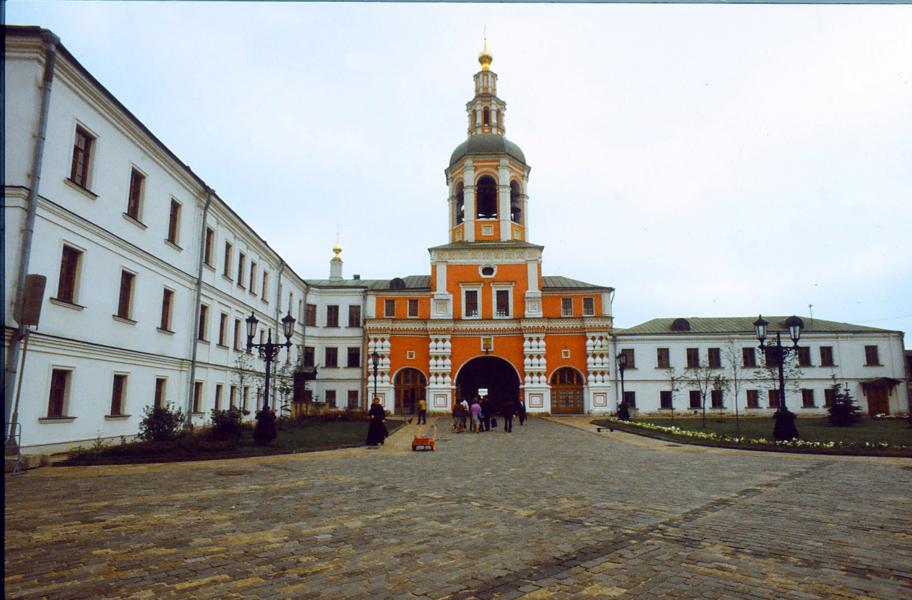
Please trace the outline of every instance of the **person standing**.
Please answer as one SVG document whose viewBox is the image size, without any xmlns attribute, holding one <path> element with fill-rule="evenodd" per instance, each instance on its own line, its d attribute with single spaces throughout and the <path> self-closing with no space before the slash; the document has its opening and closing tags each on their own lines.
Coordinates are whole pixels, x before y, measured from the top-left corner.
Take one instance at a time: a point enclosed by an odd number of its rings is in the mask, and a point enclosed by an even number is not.
<svg viewBox="0 0 912 600">
<path fill-rule="evenodd" d="M 486 432 L 490 430 L 490 411 L 491 409 L 489 397 L 485 396 L 481 398 L 479 403 L 481 408 L 480 419 L 480 430 Z"/>
<path fill-rule="evenodd" d="M 426 421 L 427 413 L 427 404 L 425 398 L 418 399 L 418 417 L 417 424 L 427 424 L 427 419 Z"/>
<path fill-rule="evenodd" d="M 382 406 L 378 397 L 374 397 L 371 407 L 369 411 L 370 418 L 366 443 L 367 445 L 372 446 L 383 445 L 388 433 L 384 423 L 386 415 L 385 411 Z"/>
<path fill-rule="evenodd" d="M 480 416 L 482 408 L 477 395 L 470 407 L 471 423 L 471 428 L 472 432 L 480 432 Z"/>
<path fill-rule="evenodd" d="M 518 401 L 518 416 L 520 425 L 522 426 L 527 418 L 526 409 L 524 402 L 521 398 Z"/>
<path fill-rule="evenodd" d="M 504 431 L 510 433 L 512 432 L 512 427 L 513 417 L 517 409 L 516 400 L 512 399 L 506 399 L 502 408 L 502 413 L 504 421 Z"/>
</svg>

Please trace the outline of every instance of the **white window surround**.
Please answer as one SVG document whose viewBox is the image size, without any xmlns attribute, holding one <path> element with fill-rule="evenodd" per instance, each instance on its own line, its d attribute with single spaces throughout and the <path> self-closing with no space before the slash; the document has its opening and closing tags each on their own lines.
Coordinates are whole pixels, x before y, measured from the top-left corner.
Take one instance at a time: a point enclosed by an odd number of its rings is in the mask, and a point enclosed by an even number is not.
<svg viewBox="0 0 912 600">
<path fill-rule="evenodd" d="M 41 407 L 39 420 L 72 419 L 73 417 L 69 413 L 69 408 L 71 404 L 71 396 L 74 383 L 76 367 L 71 365 L 49 364 L 47 368 L 47 372 L 45 388 L 43 399 L 44 405 Z M 48 417 L 49 402 L 52 384 L 52 375 L 54 370 L 66 371 L 69 373 L 64 394 L 61 413 L 63 415 L 59 417 Z"/>
<path fill-rule="evenodd" d="M 95 166 L 97 163 L 100 137 L 96 131 L 80 120 L 74 118 L 72 126 L 68 158 L 65 169 L 64 180 L 69 182 L 78 189 L 92 194 L 94 200 L 97 196 L 92 190 L 92 185 L 94 181 L 94 176 Z M 86 181 L 84 186 L 80 186 L 70 179 L 72 164 L 72 156 L 76 141 L 77 127 L 82 129 L 88 133 L 93 137 L 92 144 L 92 148 L 90 152 L 89 165 L 86 174 Z"/>
<path fill-rule="evenodd" d="M 80 252 L 74 277 L 73 293 L 73 297 L 72 301 L 74 305 L 79 305 L 81 276 L 84 268 L 87 255 L 86 248 L 66 239 L 61 239 L 58 247 L 57 256 L 59 257 L 57 267 L 57 280 L 52 282 L 52 276 L 49 276 L 45 287 L 50 288 L 51 284 L 55 286 L 53 299 L 59 292 L 59 279 L 60 263 L 63 257 L 63 250 L 64 246 L 68 246 Z"/>
<path fill-rule="evenodd" d="M 123 212 L 129 219 L 133 219 L 145 228 L 143 217 L 145 206 L 146 189 L 149 181 L 149 176 L 147 172 L 135 164 L 131 162 L 130 178 L 128 181 L 126 199 Z M 134 170 L 142 176 L 142 183 L 139 195 L 139 202 L 137 214 L 135 217 L 128 215 L 130 196 L 130 188 L 132 181 L 132 174 Z"/>
<path fill-rule="evenodd" d="M 482 286 L 481 284 L 471 285 L 460 284 L 462 299 L 462 318 L 467 319 L 481 319 Z M 475 314 L 467 314 L 466 309 L 466 296 L 468 291 L 474 291 L 477 295 L 477 303 L 476 301 L 477 311 Z"/>
<path fill-rule="evenodd" d="M 485 264 L 483 265 L 479 265 L 478 269 L 479 275 L 484 278 L 492 278 L 496 276 L 497 270 L 497 265 L 489 264 Z M 484 270 L 489 268 L 493 270 L 491 274 L 485 274 Z"/>
<path fill-rule="evenodd" d="M 514 284 L 512 283 L 500 283 L 492 284 L 492 314 L 495 319 L 510 319 L 513 315 L 513 288 Z M 506 291 L 508 294 L 508 311 L 506 315 L 498 314 L 497 307 L 497 295 L 498 291 Z"/>
</svg>

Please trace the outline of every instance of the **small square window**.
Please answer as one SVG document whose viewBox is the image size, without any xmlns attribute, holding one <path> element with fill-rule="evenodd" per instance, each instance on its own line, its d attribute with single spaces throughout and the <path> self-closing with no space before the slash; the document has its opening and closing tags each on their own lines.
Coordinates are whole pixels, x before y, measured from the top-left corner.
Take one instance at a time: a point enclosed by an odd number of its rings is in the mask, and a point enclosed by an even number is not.
<svg viewBox="0 0 912 600">
<path fill-rule="evenodd" d="M 571 358 L 571 353 L 570 349 L 563 348 L 561 352 L 561 355 L 563 359 L 567 359 Z"/>
<path fill-rule="evenodd" d="M 406 356 L 407 360 L 415 360 L 416 356 L 416 352 L 413 350 L 407 350 L 406 352 Z"/>
</svg>

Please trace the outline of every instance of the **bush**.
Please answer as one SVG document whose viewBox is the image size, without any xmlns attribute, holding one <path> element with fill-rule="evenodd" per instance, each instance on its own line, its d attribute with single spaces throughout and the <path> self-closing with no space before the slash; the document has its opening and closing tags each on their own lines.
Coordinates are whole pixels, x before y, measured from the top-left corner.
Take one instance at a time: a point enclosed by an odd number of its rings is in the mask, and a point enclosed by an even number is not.
<svg viewBox="0 0 912 600">
<path fill-rule="evenodd" d="M 320 416 L 321 421 L 341 421 L 345 422 L 352 421 L 360 421 L 369 420 L 369 415 L 365 411 L 356 409 L 347 408 L 343 411 L 329 412 Z"/>
<path fill-rule="evenodd" d="M 244 412 L 240 409 L 236 407 L 231 407 L 226 410 L 217 410 L 213 408 L 211 412 L 211 428 L 208 433 L 212 439 L 224 441 L 229 440 L 235 440 L 239 439 L 243 432 L 244 427 L 243 422 Z"/>
<path fill-rule="evenodd" d="M 836 426 L 850 426 L 861 420 L 861 415 L 858 406 L 854 404 L 854 399 L 849 392 L 842 384 L 836 384 L 830 388 L 834 390 L 834 395 L 832 403 L 828 410 L 830 424 Z"/>
<path fill-rule="evenodd" d="M 186 419 L 181 409 L 174 410 L 172 405 L 155 407 L 147 406 L 144 411 L 144 417 L 141 422 L 138 437 L 143 440 L 150 441 L 167 441 L 175 439 L 178 435 L 179 429 Z"/>
</svg>

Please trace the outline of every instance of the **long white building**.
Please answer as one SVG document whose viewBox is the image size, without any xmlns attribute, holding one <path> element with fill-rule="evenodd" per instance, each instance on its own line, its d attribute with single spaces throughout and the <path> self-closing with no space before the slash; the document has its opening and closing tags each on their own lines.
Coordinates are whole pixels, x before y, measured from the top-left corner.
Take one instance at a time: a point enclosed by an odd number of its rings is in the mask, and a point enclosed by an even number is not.
<svg viewBox="0 0 912 600">
<path fill-rule="evenodd" d="M 378 346 L 366 339 L 364 321 L 395 317 L 400 306 L 405 326 L 423 323 L 419 299 L 432 294 L 430 275 L 383 279 L 343 278 L 341 248 L 335 247 L 327 279 L 303 279 L 197 174 L 181 161 L 69 53 L 52 32 L 32 27 L 5 28 L 4 282 L 5 420 L 26 452 L 41 453 L 137 433 L 145 407 L 158 403 L 177 405 L 199 425 L 207 421 L 211 409 L 235 404 L 252 412 L 262 404 L 262 361 L 246 348 L 245 320 L 252 312 L 260 322 L 259 342 L 270 327 L 275 341 L 284 315 L 296 317 L 292 351 L 280 354 L 281 379 L 272 405 L 287 411 L 310 399 L 332 408 L 365 407 L 373 384 L 369 353 Z M 580 400 L 567 406 L 584 413 L 614 413 L 621 398 L 617 353 L 629 354 L 623 392 L 640 413 L 692 409 L 693 386 L 684 381 L 694 367 L 711 362 L 722 374 L 731 368 L 725 350 L 731 345 L 738 361 L 745 361 L 744 349 L 755 346 L 750 319 L 693 319 L 680 322 L 662 318 L 596 338 L 599 350 L 593 354 L 580 336 L 578 350 L 555 344 L 555 363 L 536 372 L 539 399 L 558 385 L 561 397 Z M 868 413 L 902 413 L 910 410 L 901 332 L 807 319 L 802 344 L 809 348 L 786 404 L 799 412 L 822 412 L 832 380 L 847 384 Z M 455 380 L 426 341 L 427 325 L 402 353 L 415 377 L 389 372 L 388 361 L 381 365 L 380 386 L 391 410 L 412 410 L 418 397 L 431 398 L 429 387 Z M 742 364 L 745 377 L 737 396 L 742 412 L 771 411 L 767 377 Z M 47 277 L 38 327 L 20 326 L 17 304 L 29 273 Z M 719 390 L 707 405 L 721 411 L 734 410 L 734 391 Z M 599 365 L 560 370 L 562 356 L 598 357 Z M 289 373 L 316 367 L 317 380 L 291 387 Z M 544 301 L 561 309 L 565 288 L 548 288 Z M 594 385 L 598 388 L 598 403 L 585 391 Z M 610 296 L 605 288 L 604 309 L 610 316 Z M 433 410 L 448 411 L 449 407 L 428 402 Z M 454 397 L 450 386 L 437 397 Z M 582 317 L 592 318 L 583 301 Z M 671 387 L 670 374 L 681 379 Z M 535 409 L 547 413 L 549 403 Z"/>
</svg>

